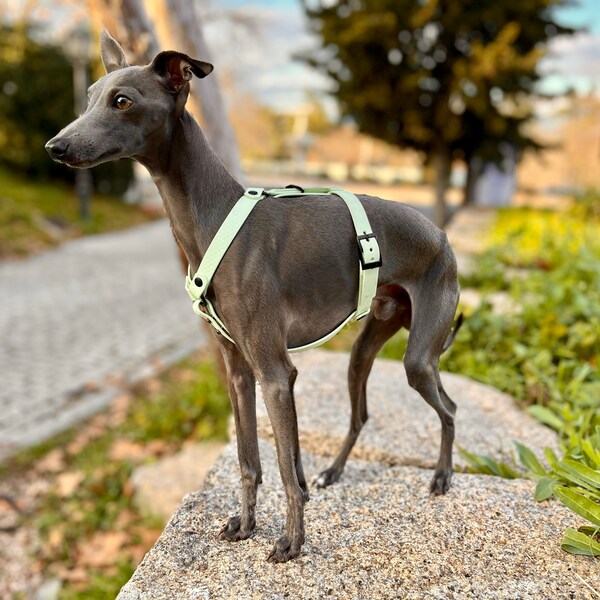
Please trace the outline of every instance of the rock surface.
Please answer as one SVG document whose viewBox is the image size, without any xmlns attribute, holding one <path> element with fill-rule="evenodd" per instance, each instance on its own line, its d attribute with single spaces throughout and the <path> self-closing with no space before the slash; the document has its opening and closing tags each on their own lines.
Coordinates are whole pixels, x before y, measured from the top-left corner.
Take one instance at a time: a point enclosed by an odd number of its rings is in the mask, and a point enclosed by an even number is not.
<svg viewBox="0 0 600 600">
<path fill-rule="evenodd" d="M 353 451 L 352 458 L 394 464 L 433 468 L 439 455 L 440 427 L 438 415 L 407 383 L 403 365 L 397 361 L 379 359 L 375 363 L 368 382 L 367 399 L 369 418 Z M 460 446 L 472 452 L 487 454 L 499 459 L 505 458 L 512 449 L 511 439 L 524 441 L 539 454 L 545 446 L 556 446 L 556 436 L 552 431 L 541 425 L 515 406 L 513 399 L 493 388 L 451 373 L 441 373 L 445 389 L 458 406 L 456 421 L 456 434 L 454 458 L 457 465 L 463 464 L 456 448 Z M 317 350 L 291 356 L 299 372 L 295 388 L 297 410 L 302 449 L 319 455 L 334 456 L 338 451 L 348 430 L 350 418 L 350 405 L 346 381 L 348 355 Z M 257 411 L 260 437 L 271 438 L 271 430 L 264 402 L 257 401 Z"/>
<path fill-rule="evenodd" d="M 264 417 L 264 407 L 259 400 L 260 447 L 264 483 L 259 490 L 256 532 L 250 540 L 232 544 L 215 539 L 224 520 L 239 511 L 239 473 L 235 443 L 231 442 L 213 467 L 200 491 L 187 495 L 160 538 L 119 595 L 119 600 L 234 598 L 470 598 L 485 599 L 514 598 L 549 599 L 593 598 L 589 587 L 600 588 L 600 569 L 596 560 L 564 554 L 559 545 L 565 527 L 579 525 L 577 517 L 557 502 L 534 503 L 532 482 L 456 473 L 451 491 L 444 497 L 430 497 L 427 490 L 432 473 L 427 467 L 436 460 L 439 438 L 436 413 L 408 388 L 400 363 L 377 361 L 369 386 L 371 418 L 340 482 L 327 489 L 313 489 L 306 510 L 307 539 L 300 558 L 280 566 L 264 561 L 284 526 L 285 498 L 279 477 L 275 452 Z M 306 476 L 311 480 L 332 461 L 327 455 L 336 451 L 347 426 L 349 410 L 345 389 L 346 355 L 314 352 L 292 357 L 300 371 L 296 393 Z M 555 442 L 551 433 L 512 406 L 510 398 L 492 389 L 460 377 L 443 374 L 444 384 L 459 406 L 458 441 L 468 449 L 497 455 L 513 436 L 539 448 Z"/>
<path fill-rule="evenodd" d="M 132 475 L 131 479 L 134 489 L 134 496 L 136 503 L 144 513 L 161 517 L 165 523 L 179 505 L 183 497 L 191 490 L 198 488 L 203 481 L 207 473 L 224 449 L 225 444 L 221 442 L 203 442 L 184 447 L 182 451 L 162 459 L 152 464 L 142 465 L 136 468 Z"/>
</svg>

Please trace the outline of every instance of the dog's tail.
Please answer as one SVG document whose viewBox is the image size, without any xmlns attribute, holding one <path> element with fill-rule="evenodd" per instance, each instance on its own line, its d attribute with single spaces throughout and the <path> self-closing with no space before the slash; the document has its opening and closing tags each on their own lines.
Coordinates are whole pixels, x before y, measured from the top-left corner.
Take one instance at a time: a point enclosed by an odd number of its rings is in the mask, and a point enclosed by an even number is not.
<svg viewBox="0 0 600 600">
<path fill-rule="evenodd" d="M 444 352 L 450 347 L 454 340 L 463 322 L 463 313 L 460 313 L 458 317 L 455 325 L 453 329 L 445 342 L 443 346 L 442 352 Z"/>
</svg>

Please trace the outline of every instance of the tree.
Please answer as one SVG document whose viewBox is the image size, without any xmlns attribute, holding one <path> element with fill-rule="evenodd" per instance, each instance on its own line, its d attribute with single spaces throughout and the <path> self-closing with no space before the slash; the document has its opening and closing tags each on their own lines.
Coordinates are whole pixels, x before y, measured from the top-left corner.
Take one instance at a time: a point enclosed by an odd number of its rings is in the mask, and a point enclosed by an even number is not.
<svg viewBox="0 0 600 600">
<path fill-rule="evenodd" d="M 159 38 L 171 45 L 172 49 L 177 49 L 204 60 L 210 62 L 210 54 L 204 38 L 200 19 L 193 4 L 187 0 L 151 0 L 151 4 L 155 21 L 151 20 L 146 10 L 143 0 L 119 0 L 115 3 L 110 0 L 88 0 L 88 5 L 95 21 L 119 33 L 121 40 L 128 49 L 133 51 L 137 59 L 150 62 L 159 49 Z M 238 148 L 233 129 L 227 115 L 217 76 L 214 73 L 192 89 L 197 91 L 198 97 L 192 95 L 188 104 L 197 117 L 201 114 L 204 118 L 204 128 L 208 139 L 217 154 L 238 181 L 244 180 Z M 211 332 L 207 336 L 217 363 L 222 381 L 226 380 L 226 371 L 222 355 Z M 188 269 L 187 258 L 178 243 L 180 262 L 185 274 Z M 213 328 L 201 319 L 202 326 L 207 332 Z M 198 106 L 196 97 L 201 100 Z"/>
<path fill-rule="evenodd" d="M 149 62 L 159 50 L 159 40 L 188 54 L 210 62 L 210 52 L 204 39 L 200 18 L 195 9 L 194 3 L 187 0 L 153 0 L 148 3 L 152 10 L 153 22 L 147 12 L 143 0 L 88 0 L 88 5 L 95 21 L 108 28 L 133 55 L 136 60 Z M 214 73 L 197 85 L 193 84 L 194 95 L 190 98 L 190 108 L 195 115 L 204 117 L 204 129 L 208 139 L 217 154 L 237 180 L 243 180 L 243 173 L 236 139 L 228 117 L 218 81 L 218 74 Z"/>
<path fill-rule="evenodd" d="M 72 117 L 74 104 L 71 66 L 59 49 L 32 41 L 25 26 L 8 27 L 4 25 L 0 30 L 0 163 L 34 177 L 64 177 L 71 178 L 71 174 L 65 174 L 66 169 L 49 160 L 43 144 L 64 126 L 65 119 Z"/>
<path fill-rule="evenodd" d="M 311 27 L 318 37 L 321 47 L 300 57 L 328 76 L 335 84 L 334 92 L 343 115 L 352 117 L 361 131 L 400 146 L 419 150 L 436 172 L 436 221 L 441 226 L 446 220 L 445 197 L 453 158 L 461 158 L 471 165 L 475 156 L 499 161 L 499 141 L 507 141 L 520 149 L 537 144 L 522 129 L 532 115 L 531 98 L 539 77 L 535 67 L 545 51 L 549 39 L 573 30 L 555 24 L 551 10 L 569 0 L 461 0 L 344 0 L 309 6 L 306 0 L 302 0 Z"/>
<path fill-rule="evenodd" d="M 61 48 L 39 41 L 40 35 L 32 25 L 23 24 L 0 26 L 0 164 L 33 178 L 58 178 L 73 182 L 73 170 L 50 160 L 44 146 L 74 115 L 73 66 L 64 54 Z M 107 191 L 120 194 L 127 188 L 132 175 L 131 166 L 124 160 L 95 167 L 92 171 L 93 180 Z"/>
</svg>

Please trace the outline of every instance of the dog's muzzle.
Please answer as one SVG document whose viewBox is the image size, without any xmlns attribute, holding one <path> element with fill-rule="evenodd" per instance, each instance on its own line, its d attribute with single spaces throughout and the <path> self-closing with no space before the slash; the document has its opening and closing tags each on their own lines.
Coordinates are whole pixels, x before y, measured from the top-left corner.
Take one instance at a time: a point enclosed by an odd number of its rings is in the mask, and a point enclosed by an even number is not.
<svg viewBox="0 0 600 600">
<path fill-rule="evenodd" d="M 60 160 L 65 157 L 66 154 L 69 147 L 69 141 L 65 138 L 54 138 L 46 143 L 45 148 L 51 157 L 55 160 Z"/>
</svg>

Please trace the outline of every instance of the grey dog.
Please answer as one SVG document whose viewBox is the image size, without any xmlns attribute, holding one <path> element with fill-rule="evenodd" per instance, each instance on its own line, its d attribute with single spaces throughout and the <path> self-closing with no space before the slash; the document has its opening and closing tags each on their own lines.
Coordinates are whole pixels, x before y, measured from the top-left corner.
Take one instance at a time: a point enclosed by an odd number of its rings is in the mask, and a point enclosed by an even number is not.
<svg viewBox="0 0 600 600">
<path fill-rule="evenodd" d="M 254 529 L 257 486 L 262 482 L 255 409 L 255 381 L 259 381 L 273 429 L 281 477 L 287 499 L 287 516 L 284 534 L 277 540 L 267 560 L 281 563 L 298 556 L 305 538 L 304 505 L 310 498 L 301 460 L 293 388 L 297 373 L 287 350 L 322 338 L 356 309 L 358 286 L 358 254 L 356 233 L 344 202 L 338 196 L 270 198 L 257 204 L 221 262 L 208 295 L 236 344 L 217 336 L 227 370 L 229 392 L 235 421 L 242 486 L 241 515 L 229 518 L 218 537 L 235 542 L 249 537 Z M 223 220 L 244 192 L 209 146 L 201 130 L 185 107 L 192 75 L 202 78 L 210 74 L 214 66 L 174 51 L 160 52 L 148 66 L 129 66 L 121 46 L 105 31 L 101 37 L 101 58 L 108 73 L 90 87 L 88 109 L 45 145 L 52 158 L 73 167 L 88 167 L 129 156 L 148 168 L 162 197 L 174 234 L 194 272 Z M 455 405 L 444 390 L 438 370 L 439 357 L 452 341 L 451 329 L 459 297 L 456 261 L 445 234 L 418 212 L 400 203 L 359 195 L 381 248 L 382 259 L 376 296 L 352 350 L 348 375 L 351 404 L 350 428 L 342 449 L 330 468 L 319 475 L 315 482 L 320 488 L 338 481 L 348 456 L 367 418 L 366 383 L 377 352 L 401 326 L 411 330 L 404 361 L 409 383 L 437 413 L 441 421 L 441 451 L 431 484 L 431 493 L 443 494 L 450 488 Z"/>
</svg>

